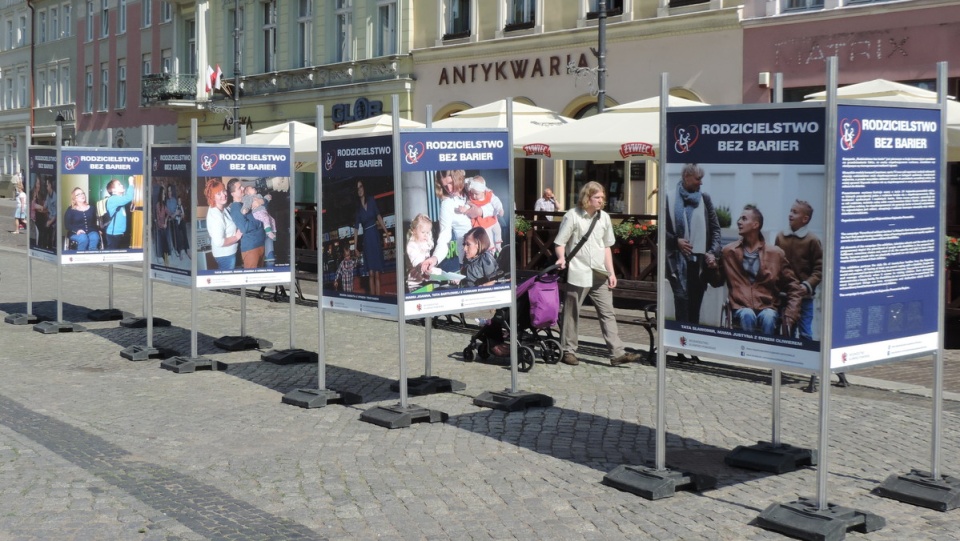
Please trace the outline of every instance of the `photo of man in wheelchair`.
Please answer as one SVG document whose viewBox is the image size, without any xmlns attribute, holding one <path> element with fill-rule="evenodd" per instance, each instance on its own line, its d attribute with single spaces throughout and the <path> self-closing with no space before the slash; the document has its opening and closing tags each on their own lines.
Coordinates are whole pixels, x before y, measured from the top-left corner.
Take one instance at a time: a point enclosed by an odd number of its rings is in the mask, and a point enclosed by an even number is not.
<svg viewBox="0 0 960 541">
<path fill-rule="evenodd" d="M 800 319 L 802 301 L 809 293 L 791 267 L 783 249 L 773 244 L 767 243 L 762 233 L 763 215 L 755 205 L 746 204 L 737 221 L 739 239 L 729 243 L 722 248 L 719 262 L 709 253 L 706 259 L 708 281 L 714 288 L 726 285 L 728 293 L 721 319 L 721 326 L 740 329 L 749 332 L 790 337 L 795 337 Z"/>
</svg>

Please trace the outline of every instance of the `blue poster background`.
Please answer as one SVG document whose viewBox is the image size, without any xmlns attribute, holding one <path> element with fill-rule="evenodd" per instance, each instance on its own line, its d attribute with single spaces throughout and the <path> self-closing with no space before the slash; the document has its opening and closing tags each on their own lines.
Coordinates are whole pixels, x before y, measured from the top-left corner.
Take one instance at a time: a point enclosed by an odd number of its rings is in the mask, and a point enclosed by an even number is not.
<svg viewBox="0 0 960 541">
<path fill-rule="evenodd" d="M 834 299 L 833 346 L 837 364 L 846 365 L 880 360 L 929 350 L 933 342 L 920 343 L 909 338 L 937 333 L 941 298 L 938 294 L 943 265 L 942 234 L 940 227 L 941 137 L 940 110 L 933 109 L 840 105 L 838 109 L 836 208 L 836 239 L 833 248 L 836 265 L 833 270 L 836 287 Z M 883 344 L 878 348 L 859 347 L 869 344 Z"/>
<path fill-rule="evenodd" d="M 50 214 L 47 204 L 50 194 L 54 193 L 52 201 L 56 202 L 56 195 L 59 173 L 57 162 L 56 149 L 31 147 L 29 151 L 28 168 L 25 188 L 28 199 L 28 205 L 31 210 L 29 214 L 28 234 L 29 242 L 29 253 L 31 257 L 54 263 L 56 262 L 56 230 L 48 224 Z"/>
</svg>

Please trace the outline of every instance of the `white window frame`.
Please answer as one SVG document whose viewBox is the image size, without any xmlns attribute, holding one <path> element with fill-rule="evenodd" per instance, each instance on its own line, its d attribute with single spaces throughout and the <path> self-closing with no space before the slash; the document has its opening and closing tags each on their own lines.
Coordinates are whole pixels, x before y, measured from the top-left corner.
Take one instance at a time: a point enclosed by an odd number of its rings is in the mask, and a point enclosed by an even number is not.
<svg viewBox="0 0 960 541">
<path fill-rule="evenodd" d="M 117 93 L 115 109 L 125 109 L 127 101 L 127 61 L 125 57 L 117 60 Z"/>
<path fill-rule="evenodd" d="M 398 38 L 399 34 L 398 15 L 398 0 L 377 0 L 377 9 L 375 21 L 375 51 L 374 56 L 388 56 L 398 54 L 399 48 L 399 43 Z M 383 23 L 386 18 L 386 24 Z"/>
<path fill-rule="evenodd" d="M 47 10 L 39 10 L 37 13 L 37 41 L 40 43 L 45 43 L 47 40 L 48 31 L 47 26 Z"/>
<path fill-rule="evenodd" d="M 60 65 L 60 73 L 59 84 L 61 85 L 60 98 L 62 104 L 68 104 L 73 103 L 72 88 L 70 76 L 70 65 Z"/>
<path fill-rule="evenodd" d="M 494 36 L 501 39 L 507 32 L 511 35 L 532 33 L 533 34 L 540 34 L 544 32 L 544 26 L 543 17 L 545 0 L 498 0 L 498 19 L 500 22 L 499 27 Z M 528 3 L 533 6 L 534 14 L 532 29 L 525 28 L 506 31 L 507 25 L 514 24 L 518 22 L 513 20 L 514 6 L 518 2 Z"/>
<path fill-rule="evenodd" d="M 7 19 L 6 22 L 7 35 L 6 44 L 6 50 L 12 50 L 15 46 L 15 40 L 14 21 L 11 19 Z"/>
<path fill-rule="evenodd" d="M 20 24 L 17 39 L 18 37 L 18 47 L 22 47 L 26 45 L 29 41 L 29 26 L 27 18 L 25 15 L 20 15 L 19 20 Z"/>
<path fill-rule="evenodd" d="M 167 23 L 172 22 L 173 18 L 173 7 L 172 2 L 168 1 L 162 1 L 161 6 L 161 23 Z"/>
<path fill-rule="evenodd" d="M 334 62 L 348 62 L 353 60 L 353 33 L 352 29 L 353 15 L 353 0 L 334 0 L 334 30 L 333 34 L 334 46 Z"/>
<path fill-rule="evenodd" d="M 93 91 L 93 79 L 94 75 L 92 66 L 88 66 L 85 73 L 85 80 L 84 113 L 92 113 L 94 100 Z"/>
<path fill-rule="evenodd" d="M 187 43 L 186 65 L 183 71 L 185 73 L 199 73 L 197 64 L 198 62 L 197 37 L 197 25 L 195 19 L 189 19 L 184 22 L 184 31 L 186 35 Z"/>
<path fill-rule="evenodd" d="M 99 107 L 98 111 L 107 111 L 109 103 L 109 90 L 110 86 L 109 73 L 109 64 L 105 62 L 100 64 L 100 94 Z"/>
<path fill-rule="evenodd" d="M 152 53 L 143 53 L 141 57 L 141 74 L 146 75 L 153 74 L 152 67 Z"/>
<path fill-rule="evenodd" d="M 36 107 L 44 107 L 48 105 L 47 100 L 47 93 L 48 95 L 46 70 L 41 68 L 38 72 L 38 77 L 37 86 L 38 92 L 36 92 Z"/>
<path fill-rule="evenodd" d="M 782 4 L 781 8 L 783 12 L 790 11 L 820 10 L 824 9 L 825 0 L 781 0 Z"/>
<path fill-rule="evenodd" d="M 263 73 L 278 71 L 277 37 L 278 31 L 278 3 L 274 0 L 267 0 L 260 2 L 261 22 L 261 50 Z"/>
<path fill-rule="evenodd" d="M 100 25 L 100 37 L 105 38 L 109 36 L 109 0 L 101 0 L 101 5 L 102 5 L 100 13 L 101 14 Z"/>
<path fill-rule="evenodd" d="M 161 73 L 167 74 L 171 74 L 175 73 L 175 67 L 173 62 L 173 58 L 172 49 L 161 49 Z"/>
<path fill-rule="evenodd" d="M 437 10 L 438 38 L 436 42 L 436 46 L 441 46 L 445 43 L 444 36 L 452 33 L 451 30 L 454 14 L 452 2 L 459 2 L 463 0 L 437 0 Z M 477 0 L 466 0 L 468 3 L 467 7 L 468 15 L 469 35 L 462 38 L 456 38 L 452 40 L 446 40 L 457 43 L 478 41 L 477 12 Z"/>
<path fill-rule="evenodd" d="M 152 26 L 152 0 L 142 0 L 141 3 L 142 16 L 141 27 L 146 28 Z"/>
<path fill-rule="evenodd" d="M 18 104 L 15 104 L 15 99 L 16 95 L 12 79 L 6 79 L 6 91 L 4 94 L 4 109 L 7 110 L 18 108 Z M 23 83 L 24 87 L 26 86 L 24 81 Z"/>
<path fill-rule="evenodd" d="M 61 31 L 62 37 L 68 37 L 72 36 L 72 4 L 68 3 L 64 3 L 61 7 Z"/>
<path fill-rule="evenodd" d="M 126 33 L 127 29 L 127 0 L 119 0 L 118 7 L 118 26 L 117 33 L 122 34 Z"/>
<path fill-rule="evenodd" d="M 49 70 L 48 77 L 48 85 L 50 90 L 49 105 L 59 105 L 62 103 L 60 93 L 60 87 L 58 77 L 58 68 L 54 66 Z"/>
<path fill-rule="evenodd" d="M 313 65 L 313 28 L 314 0 L 297 0 L 297 57 L 298 67 L 308 67 Z"/>
<path fill-rule="evenodd" d="M 87 0 L 86 5 L 86 19 L 85 23 L 86 31 L 86 41 L 88 42 L 93 41 L 94 37 L 94 19 L 93 21 L 94 4 L 93 0 Z"/>
<path fill-rule="evenodd" d="M 59 6 L 51 6 L 49 9 L 49 23 L 50 29 L 49 31 L 50 41 L 61 39 L 59 21 Z"/>
<path fill-rule="evenodd" d="M 11 96 L 15 108 L 26 107 L 29 102 L 28 94 L 29 89 L 26 73 L 18 73 L 18 81 L 17 86 L 19 93 L 19 98 L 16 94 Z"/>
<path fill-rule="evenodd" d="M 596 12 L 598 9 L 597 4 L 600 0 L 579 0 L 580 4 L 580 9 L 577 23 L 578 27 L 583 27 L 597 24 L 597 18 L 587 19 L 588 12 Z M 632 12 L 633 0 L 620 0 L 621 6 L 621 15 L 607 16 L 607 22 L 619 22 L 632 20 Z M 607 0 L 608 4 L 607 9 L 608 13 L 613 8 L 610 4 L 612 0 Z M 661 0 L 659 1 L 669 3 L 669 0 Z M 702 0 L 709 3 L 712 0 Z"/>
</svg>

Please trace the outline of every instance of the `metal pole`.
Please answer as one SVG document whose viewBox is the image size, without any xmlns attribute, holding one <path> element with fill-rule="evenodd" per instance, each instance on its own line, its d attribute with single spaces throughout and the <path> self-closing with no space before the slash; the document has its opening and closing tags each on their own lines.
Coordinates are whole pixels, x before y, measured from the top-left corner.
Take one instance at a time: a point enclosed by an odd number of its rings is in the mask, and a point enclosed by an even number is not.
<svg viewBox="0 0 960 541">
<path fill-rule="evenodd" d="M 234 13 L 235 17 L 234 40 L 234 45 L 235 59 L 234 65 L 233 114 L 233 126 L 234 138 L 239 137 L 239 100 L 240 84 L 241 62 L 240 35 L 241 27 L 241 16 L 239 0 L 234 0 Z"/>
<path fill-rule="evenodd" d="M 245 286 L 241 286 L 240 291 L 240 336 L 246 336 L 246 309 L 247 291 Z M 245 127 L 240 130 L 241 145 L 246 145 L 246 132 Z M 228 193 L 227 198 L 232 197 Z"/>
<path fill-rule="evenodd" d="M 935 481 L 941 481 L 940 468 L 941 427 L 943 404 L 943 377 L 944 373 L 943 356 L 943 344 L 945 317 L 945 311 L 941 307 L 938 311 L 938 349 L 934 357 L 933 406 L 931 449 L 931 475 Z M 948 79 L 947 62 L 938 62 L 937 67 L 938 78 L 937 83 L 938 101 L 941 107 L 940 121 L 942 129 L 940 154 L 941 158 L 946 156 L 947 142 L 946 134 L 947 118 L 947 83 Z M 940 199 L 941 203 L 939 221 L 940 231 L 945 231 L 947 186 L 946 180 L 946 161 L 941 159 L 940 168 Z M 939 290 L 938 299 L 945 299 L 945 282 L 942 278 L 938 283 Z M 940 234 L 938 242 L 944 242 L 944 235 Z M 942 248 L 937 253 L 942 254 L 946 252 Z"/>
<path fill-rule="evenodd" d="M 605 89 L 606 67 L 606 32 L 607 4 L 606 0 L 599 0 L 598 7 L 599 12 L 598 17 L 598 52 L 597 56 L 598 60 L 598 100 L 597 105 L 598 113 L 603 113 L 605 108 Z"/>
<path fill-rule="evenodd" d="M 27 296 L 26 315 L 32 314 L 32 258 L 30 255 L 30 237 L 32 228 L 34 225 L 31 219 L 29 209 L 25 213 L 26 220 L 27 248 L 27 271 L 26 278 Z M 29 191 L 26 193 L 28 205 L 32 207 L 33 203 L 32 198 L 32 185 L 29 180 L 31 173 L 28 169 L 24 177 L 25 184 L 24 189 Z M 29 125 L 25 127 L 25 137 L 27 162 L 30 163 L 29 157 L 30 147 L 32 143 L 32 129 Z M 35 176 L 34 183 L 39 182 Z"/>
<path fill-rule="evenodd" d="M 656 418 L 655 466 L 658 471 L 666 470 L 665 461 L 666 433 L 665 422 L 666 368 L 666 354 L 663 343 L 662 333 L 658 332 L 656 336 L 657 372 L 656 401 L 657 399 Z M 669 93 L 668 73 L 663 73 L 661 77 L 660 98 L 660 134 L 659 141 L 661 150 L 666 148 L 666 109 Z M 661 250 L 666 246 L 666 228 L 658 227 L 658 238 L 657 277 L 666 276 L 665 259 Z M 665 153 L 661 152 L 658 169 L 660 177 L 658 186 L 663 187 L 666 162 Z M 657 302 L 659 307 L 665 306 L 666 289 L 661 281 L 657 288 Z M 667 211 L 665 207 L 666 197 L 658 197 L 658 216 L 665 216 Z M 665 322 L 664 310 L 658 309 L 656 313 L 658 329 L 663 329 Z"/>
<path fill-rule="evenodd" d="M 198 177 L 197 173 L 198 153 L 197 145 L 198 141 L 198 122 L 195 118 L 190 120 L 191 156 L 191 167 L 190 176 L 191 188 L 190 192 L 191 198 L 191 237 L 196 243 L 197 235 L 197 222 L 196 215 L 198 196 Z M 198 358 L 197 332 L 198 314 L 197 281 L 199 253 L 191 258 L 191 351 L 190 358 Z"/>
<path fill-rule="evenodd" d="M 63 322 L 62 289 L 62 230 L 59 218 L 55 223 L 57 224 L 56 231 L 56 249 L 57 283 L 56 290 L 57 296 L 57 323 Z M 62 127 L 58 124 L 56 128 L 56 163 L 54 187 L 58 195 L 61 189 L 60 184 L 61 177 L 60 170 L 60 165 L 62 162 Z"/>
<path fill-rule="evenodd" d="M 295 170 L 291 167 L 290 176 L 290 188 L 288 206 L 288 213 L 289 217 L 288 226 L 288 252 L 290 255 L 290 280 L 288 284 L 289 318 L 289 349 L 295 349 L 295 340 L 294 323 L 296 299 L 295 290 L 295 269 L 293 263 L 293 254 L 295 254 L 295 243 L 294 232 L 296 231 L 295 214 L 296 185 L 295 178 Z M 289 142 L 291 163 L 295 163 L 292 158 L 294 157 L 295 129 L 294 125 L 291 121 L 289 131 L 290 131 Z M 318 245 L 318 256 L 320 253 L 320 248 Z"/>
<path fill-rule="evenodd" d="M 425 364 L 428 368 L 432 366 L 432 316 L 427 316 L 424 318 L 425 340 Z M 426 119 L 425 124 L 427 128 L 432 128 L 432 104 L 427 104 L 426 109 Z M 399 148 L 399 144 L 397 142 L 397 148 Z M 430 375 L 429 373 L 424 375 Z"/>
<path fill-rule="evenodd" d="M 317 168 L 315 176 L 316 224 L 314 232 L 317 255 L 318 272 L 322 273 L 322 238 L 323 222 L 322 218 L 323 204 L 321 176 L 322 178 L 322 144 L 324 121 L 324 110 L 322 105 L 316 105 L 317 150 L 316 157 Z M 318 390 L 322 391 L 326 388 L 325 379 L 325 345 L 324 340 L 325 322 L 323 304 L 323 279 L 318 281 L 318 297 L 317 301 L 318 317 Z"/>
<path fill-rule="evenodd" d="M 509 181 L 508 200 L 511 204 L 509 210 L 510 252 L 509 257 L 511 278 L 510 283 L 511 295 L 509 327 L 511 363 L 510 362 L 511 380 L 510 393 L 517 393 L 519 389 L 518 348 L 519 341 L 518 328 L 518 315 L 516 285 L 516 215 L 513 202 L 515 202 L 515 183 Z M 506 100 L 507 128 L 507 149 L 513 149 L 513 98 L 509 96 Z M 508 161 L 508 179 L 514 179 L 514 159 L 511 151 Z"/>
<path fill-rule="evenodd" d="M 152 190 L 145 190 L 145 212 L 143 236 L 144 240 L 144 275 L 143 294 L 144 298 L 143 315 L 146 319 L 147 348 L 153 348 L 153 322 L 152 299 L 153 289 L 150 274 L 150 266 L 152 262 L 153 249 L 150 236 L 150 227 L 153 210 L 151 201 L 147 198 L 148 194 L 152 195 Z M 154 125 L 144 126 L 145 135 L 144 140 L 147 159 L 144 168 L 150 176 L 151 183 L 144 186 L 152 185 L 152 170 L 149 166 L 152 162 L 152 147 L 154 139 Z M 191 211 L 191 216 L 195 215 Z"/>
<path fill-rule="evenodd" d="M 404 290 L 405 284 L 403 269 L 404 243 L 397 243 L 395 260 L 396 268 L 397 289 L 398 339 L 400 372 L 399 377 L 400 408 L 408 408 L 408 389 L 405 338 L 406 323 L 405 318 Z M 395 207 L 397 211 L 397 225 L 401 224 L 404 217 L 403 198 L 401 176 L 400 152 L 393 152 Z M 392 137 L 394 149 L 399 149 L 399 96 L 394 94 L 391 101 L 392 117 Z"/>
<path fill-rule="evenodd" d="M 834 239 L 836 232 L 835 216 L 837 203 L 835 193 L 836 181 L 836 165 L 837 99 L 838 64 L 836 56 L 827 58 L 826 117 L 826 134 L 831 134 L 826 137 L 825 167 L 826 179 L 826 222 L 825 239 Z M 827 451 L 829 438 L 830 396 L 830 350 L 832 346 L 832 325 L 824 323 L 822 327 L 820 379 L 820 409 L 817 478 L 817 505 L 819 511 L 826 511 L 828 507 L 828 493 L 827 488 L 829 465 Z M 832 292 L 836 286 L 831 272 L 825 272 L 823 278 L 823 291 L 828 293 L 823 297 L 823 314 L 833 314 Z M 833 250 L 824 250 L 824 269 L 832 269 L 835 263 Z"/>
<path fill-rule="evenodd" d="M 108 266 L 108 309 L 114 309 L 114 264 L 110 263 Z M 113 148 L 113 128 L 107 128 L 107 148 Z"/>
<path fill-rule="evenodd" d="M 771 372 L 772 402 L 772 413 L 771 442 L 774 446 L 781 444 L 781 370 L 775 367 Z M 779 72 L 774 74 L 773 103 L 783 103 L 783 74 Z"/>
</svg>

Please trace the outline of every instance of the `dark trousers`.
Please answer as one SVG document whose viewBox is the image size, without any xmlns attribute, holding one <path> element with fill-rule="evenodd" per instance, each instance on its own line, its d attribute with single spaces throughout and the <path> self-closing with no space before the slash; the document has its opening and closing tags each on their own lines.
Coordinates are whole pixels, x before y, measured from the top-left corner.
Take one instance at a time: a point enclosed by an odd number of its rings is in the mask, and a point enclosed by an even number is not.
<svg viewBox="0 0 960 541">
<path fill-rule="evenodd" d="M 706 288 L 706 284 L 702 277 L 703 256 L 699 255 L 695 260 L 688 260 L 686 274 L 683 278 L 686 284 L 686 296 L 679 296 L 674 293 L 675 317 L 676 321 L 695 324 L 699 324 L 702 302 Z"/>
</svg>

